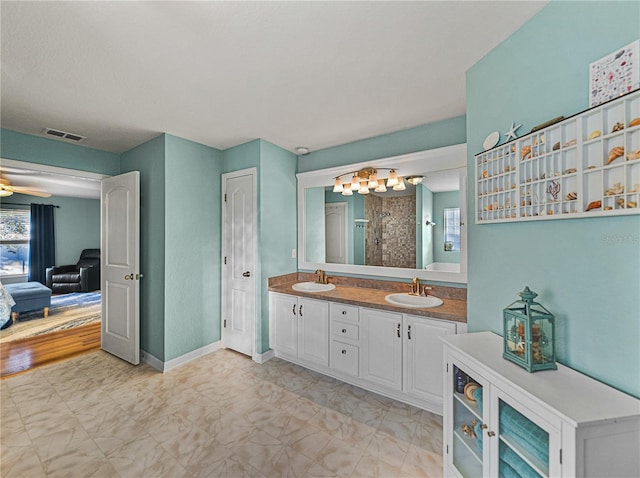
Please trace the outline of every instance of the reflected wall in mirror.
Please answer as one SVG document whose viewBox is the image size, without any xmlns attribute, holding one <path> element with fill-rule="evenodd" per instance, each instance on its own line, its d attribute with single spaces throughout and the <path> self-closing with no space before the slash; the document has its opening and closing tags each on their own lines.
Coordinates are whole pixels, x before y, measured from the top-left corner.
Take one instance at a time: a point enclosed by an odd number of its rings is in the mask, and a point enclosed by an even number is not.
<svg viewBox="0 0 640 478">
<path fill-rule="evenodd" d="M 416 276 L 418 271 L 425 271 L 422 277 L 445 281 L 466 282 L 466 237 L 460 224 L 464 222 L 464 187 L 466 152 L 465 144 L 367 163 L 367 167 L 380 167 L 384 165 L 398 169 L 398 176 L 416 175 L 425 177 L 421 183 L 413 184 L 407 182 L 405 191 L 375 192 L 371 189 L 368 194 L 359 194 L 354 190 L 350 196 L 334 191 L 331 183 L 336 176 L 363 165 L 354 165 L 299 174 L 299 211 L 303 211 L 299 223 L 302 227 L 299 246 L 300 254 L 299 267 L 311 269 L 319 267 L 329 271 L 405 277 Z"/>
</svg>

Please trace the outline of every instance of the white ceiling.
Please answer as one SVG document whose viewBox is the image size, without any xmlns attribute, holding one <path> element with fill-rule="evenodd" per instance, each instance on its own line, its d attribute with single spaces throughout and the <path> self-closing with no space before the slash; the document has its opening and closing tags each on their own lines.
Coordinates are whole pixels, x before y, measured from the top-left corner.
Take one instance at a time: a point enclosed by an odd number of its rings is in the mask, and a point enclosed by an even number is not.
<svg viewBox="0 0 640 478">
<path fill-rule="evenodd" d="M 261 137 L 293 152 L 300 144 L 315 150 L 465 114 L 465 71 L 539 11 L 547 2 L 520 1 L 324 2 L 1 2 L 1 85 L 1 127 L 37 135 L 46 127 L 87 136 L 86 146 L 121 153 L 164 132 L 222 149 Z"/>
</svg>

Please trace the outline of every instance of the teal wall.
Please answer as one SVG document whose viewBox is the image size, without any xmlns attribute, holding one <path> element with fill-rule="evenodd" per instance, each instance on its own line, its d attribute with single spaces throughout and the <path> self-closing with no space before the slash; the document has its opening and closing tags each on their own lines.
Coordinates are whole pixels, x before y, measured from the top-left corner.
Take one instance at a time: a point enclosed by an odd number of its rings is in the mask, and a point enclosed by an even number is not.
<svg viewBox="0 0 640 478">
<path fill-rule="evenodd" d="M 0 158 L 18 160 L 34 163 L 111 175 L 119 174 L 120 168 L 120 158 L 117 154 L 46 138 L 17 132 L 3 128 L 0 132 Z"/>
<path fill-rule="evenodd" d="M 77 263 L 82 249 L 95 248 L 100 248 L 100 200 L 57 196 L 52 196 L 48 198 L 42 198 L 19 194 L 15 194 L 1 199 L 0 204 L 4 207 L 15 203 L 22 204 L 36 203 L 41 204 L 53 204 L 61 207 L 55 209 L 54 216 L 56 265 L 67 265 Z M 18 206 L 22 209 L 29 209 L 29 206 Z"/>
<path fill-rule="evenodd" d="M 167 134 L 165 138 L 165 269 L 165 362 L 220 340 L 221 272 L 221 239 L 220 234 L 221 212 L 221 192 L 222 154 L 219 150 Z"/>
<path fill-rule="evenodd" d="M 326 240 L 325 233 L 326 229 L 325 222 L 325 189 L 322 187 L 305 188 L 304 211 L 305 222 L 304 227 L 304 239 L 305 237 L 304 252 L 306 261 L 322 263 L 326 261 Z"/>
<path fill-rule="evenodd" d="M 444 208 L 455 208 L 459 207 L 460 201 L 460 191 L 450 191 L 450 192 L 433 193 L 433 215 L 436 226 L 432 227 L 433 233 L 433 248 L 434 262 L 460 263 L 460 251 L 444 251 Z"/>
<path fill-rule="evenodd" d="M 640 398 L 640 296 L 638 286 L 640 277 L 639 216 L 621 217 L 577 219 L 480 225 L 469 222 L 468 322 L 470 331 L 489 330 L 501 333 L 503 308 L 518 298 L 517 293 L 527 285 L 540 294 L 537 299 L 557 317 L 557 349 L 559 361 Z M 590 63 L 639 38 L 640 2 L 552 2 L 514 34 L 487 55 L 467 72 L 467 128 L 469 188 L 469 210 L 473 210 L 474 186 L 473 154 L 481 153 L 483 140 L 492 131 L 506 132 L 512 121 L 524 124 L 519 131 L 522 135 L 536 125 L 560 115 L 568 116 L 588 107 L 588 69 Z"/>
<path fill-rule="evenodd" d="M 304 172 L 351 164 L 398 155 L 464 143 L 466 139 L 466 130 L 465 115 L 453 118 L 387 134 L 316 151 L 306 155 L 298 157 L 298 172 Z"/>
<path fill-rule="evenodd" d="M 122 172 L 140 171 L 140 270 L 145 276 L 140 282 L 140 348 L 161 360 L 165 360 L 165 261 L 165 137 L 161 135 L 122 154 L 121 158 Z"/>
<path fill-rule="evenodd" d="M 258 252 L 260 273 L 259 290 L 260 299 L 257 304 L 256 316 L 261 317 L 257 329 L 257 337 L 260 341 L 257 347 L 258 354 L 269 350 L 269 309 L 268 278 L 297 271 L 297 259 L 292 257 L 292 250 L 297 248 L 297 223 L 296 195 L 297 187 L 295 173 L 298 159 L 294 154 L 266 141 L 260 140 L 260 164 L 259 189 L 260 193 L 259 218 L 259 233 Z"/>
<path fill-rule="evenodd" d="M 423 268 L 430 264 L 434 261 L 433 242 L 433 226 L 426 226 L 426 220 L 434 221 L 433 208 L 433 199 L 434 195 L 432 191 L 421 183 L 416 188 L 416 220 L 417 226 L 416 241 L 417 261 L 416 268 Z"/>
</svg>

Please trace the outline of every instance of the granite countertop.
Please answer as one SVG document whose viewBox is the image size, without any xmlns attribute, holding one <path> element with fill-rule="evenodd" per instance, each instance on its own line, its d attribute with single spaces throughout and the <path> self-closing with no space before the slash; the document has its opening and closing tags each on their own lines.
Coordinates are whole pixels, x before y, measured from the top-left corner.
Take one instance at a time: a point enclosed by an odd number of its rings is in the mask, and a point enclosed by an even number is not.
<svg viewBox="0 0 640 478">
<path fill-rule="evenodd" d="M 467 323 L 467 302 L 462 298 L 443 297 L 445 294 L 438 295 L 438 290 L 445 289 L 435 287 L 431 294 L 442 299 L 443 303 L 440 307 L 426 308 L 408 308 L 391 304 L 385 300 L 385 296 L 399 290 L 386 290 L 364 287 L 356 287 L 348 285 L 336 284 L 335 289 L 324 292 L 302 292 L 291 289 L 295 283 L 300 282 L 300 278 L 293 278 L 293 280 L 283 281 L 275 281 L 269 285 L 269 291 L 297 296 L 348 304 L 357 306 L 368 307 L 417 316 L 421 316 L 464 323 Z M 408 284 L 399 284 L 405 287 L 402 291 L 408 292 Z"/>
</svg>

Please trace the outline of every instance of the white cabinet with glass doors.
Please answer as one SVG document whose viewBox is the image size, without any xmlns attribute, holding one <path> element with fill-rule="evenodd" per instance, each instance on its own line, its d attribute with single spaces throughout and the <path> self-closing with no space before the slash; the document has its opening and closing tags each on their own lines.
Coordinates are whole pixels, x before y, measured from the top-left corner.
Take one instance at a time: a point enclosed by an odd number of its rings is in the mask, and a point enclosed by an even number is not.
<svg viewBox="0 0 640 478">
<path fill-rule="evenodd" d="M 489 332 L 443 337 L 445 366 L 444 379 L 444 441 L 443 445 L 445 476 L 466 477 L 493 476 L 510 477 L 605 476 L 640 476 L 640 461 L 637 451 L 640 444 L 640 401 L 559 364 L 557 370 L 542 371 L 532 374 L 502 358 L 502 338 Z"/>
</svg>

